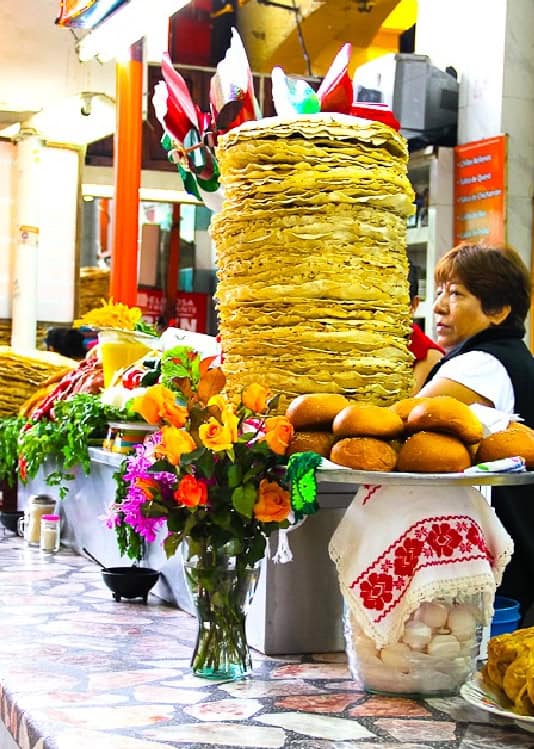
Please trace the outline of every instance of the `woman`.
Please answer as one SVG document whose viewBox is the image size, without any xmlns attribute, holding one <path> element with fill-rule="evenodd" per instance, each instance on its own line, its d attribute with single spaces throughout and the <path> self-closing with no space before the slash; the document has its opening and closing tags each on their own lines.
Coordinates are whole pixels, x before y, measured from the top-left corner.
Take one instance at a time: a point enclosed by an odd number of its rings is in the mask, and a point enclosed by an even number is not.
<svg viewBox="0 0 534 749">
<path fill-rule="evenodd" d="M 419 396 L 450 395 L 468 404 L 477 403 L 519 415 L 529 427 L 534 428 L 534 360 L 523 340 L 525 333 L 524 322 L 530 306 L 531 282 L 529 272 L 518 253 L 509 247 L 488 247 L 477 245 L 459 245 L 444 255 L 436 265 L 435 278 L 437 293 L 434 308 L 438 343 L 448 352 L 432 369 Z M 514 555 L 505 572 L 499 593 L 519 600 L 524 617 L 534 600 L 534 489 L 527 487 L 497 487 L 492 490 L 492 503 L 499 518 L 514 541 Z"/>
</svg>

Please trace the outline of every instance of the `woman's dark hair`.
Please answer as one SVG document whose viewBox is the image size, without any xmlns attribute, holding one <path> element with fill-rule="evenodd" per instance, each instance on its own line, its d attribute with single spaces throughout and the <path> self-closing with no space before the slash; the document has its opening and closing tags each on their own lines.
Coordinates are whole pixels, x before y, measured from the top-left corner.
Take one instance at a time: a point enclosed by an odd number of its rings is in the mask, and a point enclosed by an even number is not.
<svg viewBox="0 0 534 749">
<path fill-rule="evenodd" d="M 437 286 L 454 281 L 460 282 L 475 296 L 480 300 L 482 309 L 486 315 L 498 311 L 508 305 L 512 308 L 506 322 L 513 324 L 523 324 L 530 307 L 531 281 L 528 269 L 517 251 L 508 246 L 492 246 L 461 244 L 448 251 L 438 262 L 435 269 L 435 282 Z"/>
<path fill-rule="evenodd" d="M 410 259 L 408 259 L 408 277 L 409 289 L 410 303 L 418 295 L 419 291 L 419 270 L 417 265 Z"/>
<path fill-rule="evenodd" d="M 48 330 L 45 342 L 48 347 L 64 356 L 75 358 L 84 358 L 87 352 L 84 342 L 84 337 L 82 332 L 75 328 L 52 327 Z"/>
</svg>

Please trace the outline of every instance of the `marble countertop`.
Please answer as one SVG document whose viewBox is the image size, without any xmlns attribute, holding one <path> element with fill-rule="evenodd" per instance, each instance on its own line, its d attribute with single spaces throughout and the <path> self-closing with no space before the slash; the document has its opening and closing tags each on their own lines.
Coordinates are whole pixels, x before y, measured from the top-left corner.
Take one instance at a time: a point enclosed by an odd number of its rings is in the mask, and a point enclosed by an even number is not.
<svg viewBox="0 0 534 749">
<path fill-rule="evenodd" d="M 366 694 L 350 676 L 344 653 L 268 657 L 253 651 L 254 674 L 238 682 L 209 682 L 193 676 L 188 667 L 197 626 L 194 618 L 150 595 L 147 606 L 139 600 L 115 602 L 104 585 L 98 567 L 67 550 L 48 557 L 0 529 L 0 718 L 20 749 L 148 749 L 234 747 L 261 749 L 454 749 L 532 749 L 534 737 L 508 720 L 468 705 L 461 697 L 414 699 Z"/>
</svg>

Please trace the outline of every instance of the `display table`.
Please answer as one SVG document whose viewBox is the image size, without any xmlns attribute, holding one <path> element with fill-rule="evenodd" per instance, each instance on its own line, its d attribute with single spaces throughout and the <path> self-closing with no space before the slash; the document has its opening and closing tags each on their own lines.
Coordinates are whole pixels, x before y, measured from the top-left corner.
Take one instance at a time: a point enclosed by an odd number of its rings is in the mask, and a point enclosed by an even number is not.
<svg viewBox="0 0 534 749">
<path fill-rule="evenodd" d="M 286 564 L 275 564 L 269 559 L 264 560 L 256 593 L 247 621 L 247 630 L 250 643 L 261 652 L 270 655 L 289 653 L 338 652 L 344 649 L 343 622 L 343 603 L 339 588 L 336 569 L 328 554 L 328 542 L 360 484 L 396 483 L 400 485 L 433 483 L 437 481 L 448 484 L 531 483 L 534 479 L 534 473 L 512 474 L 486 474 L 475 477 L 462 474 L 436 475 L 368 472 L 329 468 L 317 470 L 320 512 L 307 518 L 305 523 L 288 534 L 294 561 Z M 58 503 L 62 520 L 62 543 L 80 555 L 85 548 L 107 566 L 131 563 L 118 553 L 113 529 L 106 527 L 104 519 L 115 495 L 114 473 L 120 464 L 123 456 L 98 448 L 90 448 L 92 462 L 89 477 L 77 472 L 66 498 Z M 163 600 L 172 603 L 190 614 L 194 611 L 186 584 L 180 553 L 170 559 L 166 558 L 160 544 L 157 540 L 147 550 L 143 564 L 161 570 L 161 578 L 153 592 Z M 29 495 L 36 492 L 45 492 L 58 498 L 57 490 L 46 486 L 41 475 L 27 485 L 19 488 L 19 509 L 24 509 Z M 271 549 L 277 550 L 277 533 L 271 538 Z M 303 627 L 303 622 L 313 622 L 313 627 Z M 51 464 L 46 471 L 54 470 Z"/>
<path fill-rule="evenodd" d="M 247 620 L 249 642 L 265 654 L 327 652 L 341 651 L 344 647 L 342 618 L 343 607 L 335 568 L 328 555 L 328 542 L 358 487 L 354 484 L 323 481 L 317 498 L 322 508 L 320 512 L 306 519 L 304 524 L 289 534 L 293 561 L 287 564 L 275 564 L 269 559 L 263 561 L 258 588 Z M 106 566 L 130 564 L 130 560 L 121 557 L 117 548 L 114 531 L 106 527 L 104 519 L 115 495 L 116 486 L 113 476 L 121 462 L 123 456 L 98 448 L 91 448 L 91 473 L 87 477 L 78 471 L 69 486 L 69 493 L 64 500 L 57 500 L 62 520 L 62 544 L 82 555 L 84 547 Z M 167 560 L 161 546 L 165 531 L 161 531 L 159 540 L 148 546 L 143 564 L 161 570 L 161 577 L 154 591 L 161 598 L 188 612 L 194 611 L 186 584 L 180 553 Z M 44 492 L 58 498 L 57 489 L 46 486 L 42 471 L 35 480 L 19 489 L 19 509 L 25 509 L 29 494 Z M 271 537 L 271 549 L 277 550 L 277 533 Z M 301 623 L 314 621 L 314 626 L 303 628 Z M 47 465 L 46 472 L 53 470 L 53 465 Z"/>
<path fill-rule="evenodd" d="M 233 683 L 210 682 L 191 676 L 189 665 L 196 626 L 194 618 L 150 594 L 147 606 L 138 601 L 114 602 L 95 565 L 65 549 L 53 557 L 44 556 L 21 540 L 0 532 L 0 746 L 4 749 L 159 749 L 174 747 L 193 749 L 242 746 L 252 749 L 313 749 L 370 747 L 444 749 L 491 747 L 495 749 L 530 749 L 534 738 L 510 721 L 468 705 L 460 697 L 420 700 L 383 697 L 362 693 L 358 683 L 350 679 L 343 653 L 270 658 L 252 651 L 254 670 L 249 679 Z M 314 621 L 301 621 L 301 632 L 314 628 Z"/>
</svg>

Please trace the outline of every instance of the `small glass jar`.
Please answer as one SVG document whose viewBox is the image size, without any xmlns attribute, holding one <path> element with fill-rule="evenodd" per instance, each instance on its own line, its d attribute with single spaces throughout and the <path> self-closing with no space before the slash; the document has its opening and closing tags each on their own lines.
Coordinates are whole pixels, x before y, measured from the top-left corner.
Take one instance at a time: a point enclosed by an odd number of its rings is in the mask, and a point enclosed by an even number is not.
<svg viewBox="0 0 534 749">
<path fill-rule="evenodd" d="M 41 551 L 48 553 L 55 553 L 59 550 L 60 544 L 60 515 L 44 514 L 41 519 L 40 546 Z"/>
<path fill-rule="evenodd" d="M 55 500 L 48 495 L 42 494 L 36 494 L 29 498 L 24 517 L 19 519 L 18 528 L 19 535 L 23 536 L 27 543 L 32 546 L 38 546 L 40 542 L 41 521 L 42 515 L 53 513 L 55 509 Z"/>
</svg>

